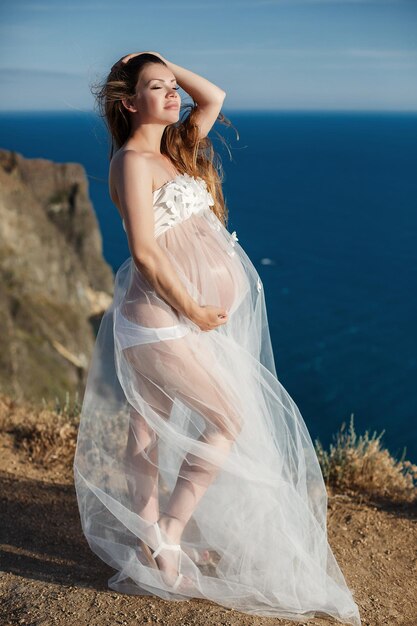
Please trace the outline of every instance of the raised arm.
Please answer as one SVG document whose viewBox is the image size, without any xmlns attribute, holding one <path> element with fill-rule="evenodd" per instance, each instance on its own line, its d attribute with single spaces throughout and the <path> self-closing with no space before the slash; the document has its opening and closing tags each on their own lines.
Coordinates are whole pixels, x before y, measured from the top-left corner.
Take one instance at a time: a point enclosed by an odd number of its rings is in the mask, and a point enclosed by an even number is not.
<svg viewBox="0 0 417 626">
<path fill-rule="evenodd" d="M 180 87 L 190 95 L 197 104 L 197 110 L 193 119 L 199 127 L 199 134 L 200 138 L 206 137 L 214 124 L 221 110 L 226 94 L 226 92 L 205 78 L 191 71 L 169 61 L 158 54 L 167 65 L 169 69 L 173 72 Z"/>
<path fill-rule="evenodd" d="M 227 92 L 205 78 L 187 69 L 173 63 L 164 58 L 160 53 L 152 51 L 145 51 L 162 59 L 174 74 L 179 86 L 191 96 L 197 105 L 197 109 L 194 119 L 199 128 L 199 138 L 205 138 L 214 124 L 221 110 Z M 130 58 L 145 53 L 143 52 L 129 54 L 121 58 L 114 66 L 128 62 Z"/>
</svg>

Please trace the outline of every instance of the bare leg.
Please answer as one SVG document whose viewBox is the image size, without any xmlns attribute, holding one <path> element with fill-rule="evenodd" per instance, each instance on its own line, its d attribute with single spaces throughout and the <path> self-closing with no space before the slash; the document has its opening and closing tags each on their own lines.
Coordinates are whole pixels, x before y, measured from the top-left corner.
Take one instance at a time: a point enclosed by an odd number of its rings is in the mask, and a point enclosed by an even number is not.
<svg viewBox="0 0 417 626">
<path fill-rule="evenodd" d="M 159 517 L 159 487 L 158 436 L 146 419 L 131 405 L 129 428 L 126 450 L 126 462 L 130 466 L 128 474 L 130 478 L 128 487 L 134 511 L 144 519 L 151 523 L 157 521 Z M 138 375 L 137 381 L 138 387 L 149 405 L 162 419 L 169 420 L 173 404 L 173 400 L 150 381 Z"/>
<path fill-rule="evenodd" d="M 136 513 L 151 523 L 157 521 L 159 516 L 159 498 L 158 438 L 156 434 L 149 426 L 145 419 L 132 407 L 130 411 L 130 419 L 128 439 L 126 449 L 126 458 L 130 465 L 128 487 L 133 507 Z M 159 567 L 162 571 L 172 575 L 174 580 L 177 574 L 171 556 L 170 560 L 159 555 L 156 559 Z M 142 540 L 138 539 L 138 546 L 142 548 Z M 142 562 L 148 566 L 146 558 Z"/>
<path fill-rule="evenodd" d="M 132 407 L 130 411 L 130 420 L 128 438 L 126 450 L 126 456 L 132 469 L 131 476 L 140 477 L 140 480 L 129 480 L 128 486 L 131 499 L 135 512 L 150 523 L 156 521 L 159 516 L 158 487 L 158 454 L 157 435 L 150 427 L 144 418 Z"/>
<path fill-rule="evenodd" d="M 188 452 L 181 466 L 177 480 L 166 510 L 160 517 L 158 521 L 159 526 L 172 543 L 180 543 L 182 533 L 193 512 L 209 486 L 216 476 L 221 466 L 211 463 L 204 459 Z M 229 452 L 234 440 L 230 433 L 225 434 L 215 431 L 209 426 L 198 440 L 209 444 L 225 455 Z M 171 554 L 168 559 L 163 557 L 168 553 L 163 551 L 156 558 L 159 567 L 168 573 L 174 580 L 178 572 Z M 191 587 L 193 583 L 186 578 L 186 586 Z"/>
<path fill-rule="evenodd" d="M 227 372 L 221 372 L 219 364 L 212 353 L 206 350 L 203 354 L 204 346 L 190 336 L 185 339 L 151 344 L 132 354 L 131 362 L 138 374 L 138 383 L 142 396 L 154 410 L 160 409 L 160 398 L 155 402 L 155 390 L 163 391 L 170 400 L 177 397 L 186 405 L 203 417 L 206 423 L 205 430 L 198 440 L 207 445 L 208 450 L 216 453 L 215 461 L 206 459 L 203 455 L 188 453 L 182 463 L 177 481 L 165 511 L 158 517 L 158 523 L 166 541 L 170 543 L 180 543 L 181 536 L 197 505 L 216 476 L 236 437 L 240 431 L 242 419 L 242 410 L 236 390 L 227 386 Z M 136 500 L 141 510 L 154 519 L 156 510 L 155 493 L 155 474 L 148 470 L 150 481 L 141 500 Z M 164 549 L 156 558 L 158 567 L 170 575 L 170 579 L 174 580 L 178 571 L 177 555 L 170 550 Z M 144 430 L 140 449 L 146 450 L 146 446 L 153 446 L 148 433 Z M 140 376 L 140 370 L 146 364 L 146 376 Z M 160 414 L 169 419 L 170 412 L 163 410 Z M 137 470 L 144 474 L 143 466 L 139 465 Z"/>
<path fill-rule="evenodd" d="M 128 474 L 128 486 L 131 500 L 134 511 L 144 519 L 151 523 L 157 521 L 159 517 L 159 485 L 158 436 L 141 414 L 131 407 L 128 437 L 126 449 L 126 460 L 130 467 Z M 165 419 L 169 418 L 172 402 L 167 396 L 161 393 L 153 386 L 146 384 L 146 388 L 152 387 L 152 400 L 153 408 Z M 175 560 L 175 555 L 169 554 L 170 559 L 157 556 L 156 560 L 161 570 L 172 575 L 172 579 L 176 577 Z M 199 555 L 203 562 L 210 557 L 208 551 L 204 551 Z M 138 540 L 138 546 L 142 547 L 142 541 Z M 186 550 L 190 557 L 194 555 Z M 148 564 L 145 558 L 142 563 Z M 168 538 L 172 543 L 172 537 Z"/>
<path fill-rule="evenodd" d="M 189 382 L 192 386 L 193 393 L 187 393 L 186 390 L 178 392 L 180 399 L 187 405 L 202 415 L 206 422 L 205 432 L 197 440 L 207 444 L 218 452 L 219 462 L 215 464 L 199 456 L 189 453 L 185 457 L 180 469 L 178 478 L 166 509 L 159 519 L 159 525 L 171 538 L 174 542 L 179 543 L 184 529 L 202 497 L 218 473 L 222 465 L 222 461 L 228 454 L 242 426 L 239 401 L 232 393 L 223 382 L 219 372 L 210 374 L 195 359 L 190 370 Z"/>
<path fill-rule="evenodd" d="M 176 484 L 171 496 L 167 509 L 161 516 L 159 520 L 159 525 L 170 537 L 175 543 L 179 543 L 184 529 L 196 507 L 206 491 L 215 478 L 221 466 L 212 464 L 206 460 L 189 453 L 185 458 L 181 466 Z M 205 433 L 198 439 L 217 448 L 221 453 L 225 454 L 229 452 L 234 440 L 219 433 Z"/>
</svg>

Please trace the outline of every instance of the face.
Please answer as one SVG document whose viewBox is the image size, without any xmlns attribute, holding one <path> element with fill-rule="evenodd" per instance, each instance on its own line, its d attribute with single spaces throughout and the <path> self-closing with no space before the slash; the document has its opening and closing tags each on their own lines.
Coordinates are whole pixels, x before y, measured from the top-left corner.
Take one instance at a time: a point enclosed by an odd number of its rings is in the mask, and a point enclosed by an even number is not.
<svg viewBox="0 0 417 626">
<path fill-rule="evenodd" d="M 179 88 L 173 72 L 163 65 L 158 63 L 152 63 L 145 66 L 140 75 L 136 88 L 136 93 L 135 97 L 131 99 L 131 106 L 130 110 L 137 113 L 141 120 L 148 120 L 152 119 L 164 122 L 168 125 L 175 122 L 179 119 L 179 112 L 181 100 L 178 91 Z"/>
</svg>

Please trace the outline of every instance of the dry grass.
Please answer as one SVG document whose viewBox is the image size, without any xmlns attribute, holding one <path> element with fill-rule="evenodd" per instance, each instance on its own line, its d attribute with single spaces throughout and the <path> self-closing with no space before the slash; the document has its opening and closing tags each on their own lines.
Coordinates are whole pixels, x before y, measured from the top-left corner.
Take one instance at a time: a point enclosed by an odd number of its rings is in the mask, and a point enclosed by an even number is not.
<svg viewBox="0 0 417 626">
<path fill-rule="evenodd" d="M 23 401 L 18 402 L 7 396 L 0 394 L 0 431 L 10 433 L 13 437 L 15 447 L 24 451 L 30 461 L 43 466 L 54 464 L 59 464 L 69 468 L 72 466 L 76 443 L 80 410 L 77 394 L 71 403 L 68 393 L 63 404 L 56 398 L 53 406 L 48 406 L 44 400 L 42 408 Z"/>
<path fill-rule="evenodd" d="M 330 443 L 329 450 L 324 450 L 318 438 L 314 443 L 326 484 L 338 491 L 350 491 L 392 502 L 417 503 L 417 466 L 404 459 L 405 449 L 401 459 L 395 459 L 387 449 L 383 447 L 381 440 L 384 430 L 378 436 L 375 431 L 371 437 L 368 430 L 364 435 L 359 435 L 355 432 L 353 414 L 351 414 L 349 427 L 346 431 L 346 425 L 343 421 L 341 428 L 333 437 L 334 443 Z"/>
<path fill-rule="evenodd" d="M 325 451 L 319 439 L 315 439 L 315 447 L 326 484 L 333 491 L 357 493 L 367 496 L 397 503 L 417 503 L 417 466 L 403 458 L 396 460 L 382 444 L 381 439 L 384 432 L 370 436 L 367 430 L 364 435 L 359 435 L 355 432 L 352 413 L 348 430 L 344 422 L 333 438 L 334 442 Z M 48 406 L 44 400 L 42 408 L 22 401 L 18 402 L 5 395 L 0 395 L 0 430 L 13 435 L 14 445 L 26 453 L 29 461 L 44 466 L 60 465 L 65 468 L 72 468 L 81 408 L 76 394 L 72 401 L 68 393 L 63 403 L 56 399 L 52 406 Z"/>
</svg>

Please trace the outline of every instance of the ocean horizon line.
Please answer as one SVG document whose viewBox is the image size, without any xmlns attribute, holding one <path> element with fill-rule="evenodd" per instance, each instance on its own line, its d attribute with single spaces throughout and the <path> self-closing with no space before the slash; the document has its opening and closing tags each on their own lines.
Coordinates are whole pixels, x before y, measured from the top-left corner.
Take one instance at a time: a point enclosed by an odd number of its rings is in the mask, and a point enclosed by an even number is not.
<svg viewBox="0 0 417 626">
<path fill-rule="evenodd" d="M 230 114 L 312 114 L 343 114 L 354 115 L 358 114 L 369 115 L 404 115 L 417 116 L 417 109 L 343 109 L 334 108 L 330 109 L 322 108 L 298 108 L 294 109 L 282 108 L 273 109 L 263 108 L 264 109 L 256 108 L 231 108 L 223 107 L 221 111 Z M 99 114 L 93 109 L 5 109 L 0 111 L 0 115 L 23 114 L 45 114 L 49 115 L 60 114 L 94 114 Z"/>
</svg>

